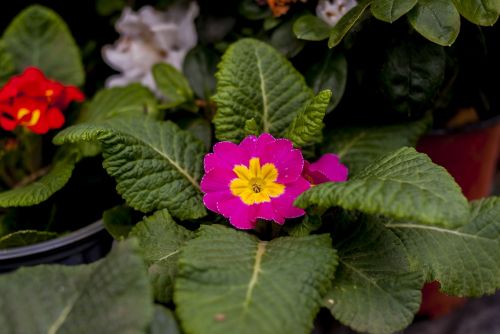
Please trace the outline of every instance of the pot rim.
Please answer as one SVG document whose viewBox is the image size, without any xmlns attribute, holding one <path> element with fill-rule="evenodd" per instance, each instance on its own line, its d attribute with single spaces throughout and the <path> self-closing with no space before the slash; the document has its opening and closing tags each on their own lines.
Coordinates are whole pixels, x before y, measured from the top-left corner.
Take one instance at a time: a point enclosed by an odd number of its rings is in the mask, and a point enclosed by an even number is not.
<svg viewBox="0 0 500 334">
<path fill-rule="evenodd" d="M 500 123 L 500 114 L 487 119 L 481 121 L 469 124 L 455 128 L 445 128 L 433 129 L 424 134 L 426 136 L 437 136 L 454 134 L 461 133 L 467 133 L 492 127 L 499 123 Z"/>
<path fill-rule="evenodd" d="M 47 252 L 73 244 L 85 239 L 105 229 L 102 219 L 91 224 L 65 235 L 60 237 L 31 245 L 11 248 L 3 250 L 0 250 L 0 261 L 5 260 L 10 260 Z"/>
</svg>

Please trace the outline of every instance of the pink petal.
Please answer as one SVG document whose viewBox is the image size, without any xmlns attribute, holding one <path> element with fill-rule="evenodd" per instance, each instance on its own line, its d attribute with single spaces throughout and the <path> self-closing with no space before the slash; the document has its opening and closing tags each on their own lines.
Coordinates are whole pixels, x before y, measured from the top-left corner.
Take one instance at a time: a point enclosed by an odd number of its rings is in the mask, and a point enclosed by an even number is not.
<svg viewBox="0 0 500 334">
<path fill-rule="evenodd" d="M 213 150 L 215 157 L 210 159 L 209 163 L 217 162 L 213 165 L 208 165 L 208 171 L 213 167 L 217 168 L 218 167 L 226 166 L 226 168 L 230 168 L 232 170 L 234 166 L 239 164 L 248 165 L 250 157 L 246 151 L 242 149 L 237 145 L 231 142 L 219 142 L 214 145 Z M 207 170 L 207 166 L 205 166 L 205 170 Z"/>
<path fill-rule="evenodd" d="M 247 205 L 243 203 L 239 197 L 234 197 L 226 201 L 218 202 L 218 211 L 224 216 L 229 219 L 230 223 L 237 228 L 242 229 L 251 229 L 255 227 L 258 216 L 258 206 L 254 205 Z"/>
<path fill-rule="evenodd" d="M 307 163 L 304 169 L 304 174 L 310 178 L 311 178 L 314 184 L 318 184 L 326 182 L 342 182 L 347 180 L 348 176 L 348 170 L 346 166 L 341 163 L 337 155 L 329 153 L 323 155 L 318 161 L 311 164 Z"/>
<path fill-rule="evenodd" d="M 301 151 L 293 148 L 293 145 L 291 141 L 286 139 L 279 139 L 264 146 L 258 148 L 257 156 L 261 157 L 261 164 L 272 163 L 278 168 L 278 176 L 277 183 L 287 184 L 296 181 L 302 173 L 304 161 Z"/>
<path fill-rule="evenodd" d="M 278 214 L 286 218 L 295 218 L 301 216 L 305 214 L 305 210 L 295 207 L 293 204 L 296 198 L 305 191 L 310 188 L 310 184 L 304 178 L 300 177 L 294 182 L 286 185 L 284 194 L 279 197 L 273 199 L 271 202 L 272 205 Z"/>
<path fill-rule="evenodd" d="M 232 179 L 233 179 L 237 176 L 231 170 L 215 168 L 206 173 L 201 180 L 200 185 L 202 192 L 206 193 L 222 191 L 226 191 L 229 190 L 229 185 Z"/>
<path fill-rule="evenodd" d="M 217 213 L 219 213 L 218 208 L 218 203 L 221 202 L 226 201 L 234 197 L 230 192 L 231 191 L 225 190 L 227 191 L 221 191 L 208 193 L 204 195 L 203 200 L 204 204 L 208 209 Z"/>
</svg>

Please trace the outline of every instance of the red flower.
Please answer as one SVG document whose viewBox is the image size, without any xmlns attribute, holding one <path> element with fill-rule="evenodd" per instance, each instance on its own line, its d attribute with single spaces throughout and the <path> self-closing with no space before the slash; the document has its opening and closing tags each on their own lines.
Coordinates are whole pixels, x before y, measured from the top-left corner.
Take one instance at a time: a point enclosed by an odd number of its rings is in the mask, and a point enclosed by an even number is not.
<svg viewBox="0 0 500 334">
<path fill-rule="evenodd" d="M 22 74 L 11 78 L 0 90 L 0 126 L 4 129 L 10 131 L 14 130 L 18 126 L 23 126 L 35 133 L 39 134 L 43 134 L 52 129 L 60 128 L 64 123 L 65 119 L 62 111 L 73 101 L 83 102 L 84 98 L 83 93 L 77 88 L 73 86 L 65 86 L 59 82 L 47 79 L 41 71 L 34 67 L 28 67 Z"/>
</svg>

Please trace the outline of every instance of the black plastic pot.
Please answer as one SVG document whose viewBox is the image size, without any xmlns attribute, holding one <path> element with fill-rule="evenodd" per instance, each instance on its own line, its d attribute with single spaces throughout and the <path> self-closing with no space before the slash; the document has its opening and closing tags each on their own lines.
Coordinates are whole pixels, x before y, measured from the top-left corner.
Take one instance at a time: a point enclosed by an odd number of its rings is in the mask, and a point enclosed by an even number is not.
<svg viewBox="0 0 500 334">
<path fill-rule="evenodd" d="M 0 250 L 0 273 L 14 270 L 22 266 L 31 266 L 41 264 L 56 264 L 75 265 L 93 262 L 105 256 L 111 248 L 113 239 L 105 229 L 101 220 L 87 226 L 62 237 L 29 246 Z"/>
</svg>

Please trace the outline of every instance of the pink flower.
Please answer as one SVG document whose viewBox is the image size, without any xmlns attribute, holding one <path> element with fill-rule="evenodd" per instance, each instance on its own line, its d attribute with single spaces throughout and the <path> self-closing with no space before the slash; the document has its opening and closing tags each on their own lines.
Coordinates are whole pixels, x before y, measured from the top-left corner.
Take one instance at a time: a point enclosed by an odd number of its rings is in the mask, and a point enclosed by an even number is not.
<svg viewBox="0 0 500 334">
<path fill-rule="evenodd" d="M 302 176 L 312 184 L 310 185 L 315 185 L 326 182 L 342 182 L 347 180 L 348 176 L 348 170 L 346 166 L 341 163 L 337 155 L 329 153 L 323 155 L 317 162 L 311 163 L 305 160 L 304 168 Z"/>
<path fill-rule="evenodd" d="M 285 139 L 276 139 L 269 134 L 263 134 L 258 137 L 248 136 L 239 145 L 229 142 L 218 142 L 213 149 L 214 153 L 210 153 L 205 156 L 204 163 L 205 174 L 201 182 L 201 189 L 205 194 L 203 200 L 207 208 L 228 218 L 231 224 L 240 229 L 250 229 L 255 227 L 257 219 L 261 218 L 283 224 L 286 218 L 294 218 L 304 215 L 304 210 L 293 206 L 293 202 L 301 193 L 310 188 L 310 184 L 301 176 L 304 164 L 304 160 L 301 151 L 293 148 L 292 141 Z"/>
</svg>

